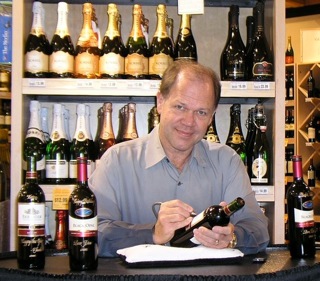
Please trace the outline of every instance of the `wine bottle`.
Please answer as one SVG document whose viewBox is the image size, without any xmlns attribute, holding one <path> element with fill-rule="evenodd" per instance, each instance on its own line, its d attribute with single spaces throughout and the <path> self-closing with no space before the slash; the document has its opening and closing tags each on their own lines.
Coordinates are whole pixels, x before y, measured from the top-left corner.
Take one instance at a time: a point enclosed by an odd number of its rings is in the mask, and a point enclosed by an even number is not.
<svg viewBox="0 0 320 281">
<path fill-rule="evenodd" d="M 312 116 L 307 126 L 307 130 L 308 142 L 313 143 L 316 141 L 316 121 L 314 116 Z"/>
<path fill-rule="evenodd" d="M 92 25 L 92 19 L 93 7 L 91 3 L 83 3 L 83 24 L 82 29 L 79 36 L 75 50 L 75 70 L 74 76 L 77 78 L 99 78 L 99 66 L 100 50 L 98 44 L 98 40 L 93 30 Z"/>
<path fill-rule="evenodd" d="M 77 157 L 87 157 L 87 166 L 88 164 L 87 170 L 88 178 L 94 170 L 95 162 L 94 163 L 95 156 L 95 151 L 92 151 L 92 147 L 90 142 L 89 135 L 86 125 L 86 115 L 85 117 L 86 106 L 83 104 L 77 104 L 77 112 L 76 129 L 70 147 L 69 176 L 71 183 L 76 183 L 77 179 Z"/>
<path fill-rule="evenodd" d="M 250 48 L 247 53 L 247 63 L 248 69 L 247 73 L 248 77 L 248 80 L 257 81 L 273 81 L 274 77 L 274 71 L 273 58 L 264 30 L 264 2 L 259 0 L 253 10 L 255 21 L 255 34 L 253 42 Z"/>
<path fill-rule="evenodd" d="M 72 78 L 74 73 L 74 58 L 75 52 L 73 43 L 69 32 L 68 25 L 68 4 L 65 2 L 59 2 L 57 11 L 58 13 L 58 17 L 57 24 L 55 32 L 51 41 L 51 45 L 52 53 L 49 58 L 49 63 L 50 77 L 55 78 Z"/>
<path fill-rule="evenodd" d="M 24 74 L 26 78 L 44 78 L 49 77 L 49 56 L 52 51 L 49 42 L 45 33 L 43 25 L 44 19 L 44 10 L 41 2 L 35 1 L 33 4 L 33 20 L 32 27 L 27 39 L 25 46 L 25 65 Z"/>
<path fill-rule="evenodd" d="M 246 43 L 246 52 L 250 49 L 252 42 L 253 44 L 255 28 L 254 23 L 254 17 L 252 16 L 247 16 L 246 21 L 247 34 Z"/>
<path fill-rule="evenodd" d="M 220 143 L 220 140 L 216 126 L 216 116 L 214 113 L 212 120 L 211 124 L 210 124 L 204 137 L 207 141 L 214 143 Z"/>
<path fill-rule="evenodd" d="M 253 149 L 252 158 L 250 178 L 252 184 L 261 185 L 266 185 L 270 184 L 270 178 L 271 164 L 269 143 L 266 135 L 266 131 L 267 127 L 265 115 L 257 114 L 256 117 L 256 131 Z"/>
<path fill-rule="evenodd" d="M 293 64 L 294 62 L 294 52 L 291 41 L 291 36 L 288 36 L 288 41 L 287 48 L 285 54 L 285 63 L 288 64 Z"/>
<path fill-rule="evenodd" d="M 174 47 L 174 59 L 176 60 L 183 59 L 187 59 L 196 61 L 198 60 L 196 43 L 192 32 L 191 25 L 191 15 L 189 14 L 182 14 L 181 17 L 180 27 Z"/>
<path fill-rule="evenodd" d="M 45 195 L 37 181 L 36 157 L 32 156 L 28 156 L 27 161 L 28 166 L 25 181 L 25 183 L 20 190 L 17 197 L 18 213 L 18 223 L 17 228 L 18 244 L 17 255 L 18 265 L 20 269 L 43 269 L 45 264 Z"/>
<path fill-rule="evenodd" d="M 50 140 L 50 135 L 48 125 L 48 108 L 46 107 L 41 107 L 40 110 L 41 127 L 44 135 L 45 140 L 45 144 L 47 144 Z"/>
<path fill-rule="evenodd" d="M 193 218 L 192 222 L 189 226 L 176 230 L 174 237 L 170 241 L 171 246 L 180 247 L 193 247 L 198 245 L 200 243 L 193 237 L 193 230 L 198 228 L 202 226 L 210 229 L 215 226 L 227 226 L 230 220 L 230 216 L 242 208 L 245 204 L 245 202 L 242 198 L 238 197 L 226 206 L 214 205 L 209 207 Z"/>
<path fill-rule="evenodd" d="M 96 160 L 96 149 L 94 141 L 92 135 L 91 130 L 90 119 L 90 107 L 91 106 L 87 105 L 85 107 L 85 121 L 86 131 L 88 132 L 89 142 L 89 147 L 90 155 L 92 156 L 91 160 L 94 161 Z M 91 168 L 90 175 L 92 174 L 95 168 L 95 162 L 94 162 L 92 163 L 91 164 Z"/>
<path fill-rule="evenodd" d="M 78 271 L 87 270 L 93 270 L 97 268 L 98 264 L 98 235 L 97 204 L 96 197 L 88 185 L 87 178 L 88 180 L 87 171 L 87 160 L 84 156 L 77 159 L 77 185 L 69 197 L 69 219 L 68 228 L 69 226 L 68 237 L 69 259 L 70 269 Z"/>
<path fill-rule="evenodd" d="M 289 128 L 289 134 L 290 138 L 294 138 L 295 129 L 294 122 L 295 124 L 294 117 L 294 109 L 291 109 Z"/>
<path fill-rule="evenodd" d="M 248 111 L 248 116 L 246 122 L 247 134 L 245 138 L 245 143 L 246 149 L 248 150 L 251 139 L 254 135 L 255 129 L 254 116 L 254 112 L 255 108 L 250 108 Z M 247 156 L 249 155 L 247 151 Z"/>
<path fill-rule="evenodd" d="M 64 127 L 63 108 L 61 104 L 56 103 L 53 107 L 53 116 L 52 129 L 49 142 L 46 147 L 46 182 L 50 184 L 67 184 L 69 181 L 69 172 L 70 150 L 70 144 L 67 138 Z"/>
<path fill-rule="evenodd" d="M 293 258 L 298 258 L 313 257 L 315 254 L 315 231 L 313 201 L 314 194 L 304 181 L 303 179 L 302 164 L 302 157 L 296 154 L 293 158 L 293 167 L 294 181 L 288 189 L 286 196 L 287 198 L 288 228 L 290 253 Z"/>
<path fill-rule="evenodd" d="M 224 48 L 220 57 L 220 70 L 221 80 L 228 81 L 242 81 L 246 80 L 246 52 L 244 43 L 243 43 L 239 29 L 239 6 L 235 5 L 231 5 L 230 10 L 228 14 L 229 20 L 229 28 L 227 40 Z"/>
<path fill-rule="evenodd" d="M 245 143 L 244 135 L 243 134 L 241 124 L 241 105 L 239 104 L 233 104 L 230 108 L 230 117 L 231 115 L 230 123 L 230 127 L 227 139 L 226 144 L 232 148 L 238 153 L 245 165 L 247 165 L 247 159 Z"/>
<path fill-rule="evenodd" d="M 309 76 L 307 82 L 307 94 L 308 96 L 306 97 L 310 98 L 315 97 L 315 80 L 313 76 L 313 72 L 310 68 L 309 72 Z"/>
<path fill-rule="evenodd" d="M 288 176 L 292 176 L 293 174 L 293 163 L 292 159 L 294 155 L 294 150 L 291 148 L 289 148 L 288 151 L 288 159 L 287 172 Z"/>
<path fill-rule="evenodd" d="M 112 3 L 110 3 L 107 10 L 108 16 L 108 26 L 103 39 L 102 44 L 102 49 L 99 64 L 100 78 L 118 78 L 122 79 L 125 78 L 125 72 L 124 68 L 125 62 L 125 58 L 127 55 L 127 50 L 123 43 L 121 35 L 119 28 L 119 23 L 121 16 L 116 5 Z"/>
<path fill-rule="evenodd" d="M 41 107 L 39 101 L 32 100 L 30 103 L 30 118 L 28 127 L 24 142 L 23 149 L 23 162 L 24 160 L 23 167 L 25 173 L 27 169 L 27 160 L 28 156 L 36 156 L 36 167 L 38 175 L 38 183 L 45 183 L 45 173 L 46 175 L 45 166 L 45 162 L 46 146 L 45 139 L 40 123 L 40 109 Z"/>
<path fill-rule="evenodd" d="M 127 78 L 132 79 L 144 79 L 148 78 L 148 62 L 149 52 L 147 44 L 146 39 L 142 31 L 141 26 L 143 19 L 143 14 L 142 9 L 140 4 L 134 4 L 133 9 L 133 22 L 131 31 L 128 37 L 126 46 L 128 53 L 127 57 L 125 57 L 125 73 Z"/>
<path fill-rule="evenodd" d="M 294 98 L 294 76 L 293 72 L 289 72 L 288 75 L 287 92 L 288 90 L 287 99 L 289 100 L 293 100 Z"/>
<path fill-rule="evenodd" d="M 285 138 L 290 138 L 290 127 L 291 117 L 291 113 L 290 109 L 286 109 L 285 124 Z"/>
<path fill-rule="evenodd" d="M 168 17 L 166 7 L 164 4 L 159 4 L 157 7 L 157 25 L 156 30 L 151 43 L 149 51 L 150 55 L 149 60 L 149 77 L 152 79 L 161 79 L 165 70 L 173 61 L 173 57 L 174 57 L 172 41 L 168 35 L 166 28 L 166 21 Z"/>
<path fill-rule="evenodd" d="M 49 207 L 47 206 L 45 206 L 45 249 L 52 249 L 53 247 L 53 240 L 51 235 L 50 226 L 49 211 Z"/>
<path fill-rule="evenodd" d="M 125 110 L 124 117 L 122 122 L 124 123 L 123 128 L 121 131 L 121 135 L 117 142 L 118 143 L 138 138 L 138 133 L 136 125 L 136 104 L 134 103 L 128 103 L 126 108 Z"/>
<path fill-rule="evenodd" d="M 160 123 L 160 115 L 157 110 L 157 107 L 155 106 L 153 107 L 152 107 L 148 115 L 148 133 L 150 133 L 154 128 L 155 127 Z"/>
<path fill-rule="evenodd" d="M 0 129 L 0 202 L 11 199 L 10 198 L 10 162 L 11 158 L 10 153 L 10 145 L 8 141 L 8 130 L 6 129 Z"/>
<path fill-rule="evenodd" d="M 54 245 L 56 250 L 63 250 L 68 248 L 68 210 L 57 210 L 55 219 L 56 221 L 56 228 L 54 241 Z"/>
<path fill-rule="evenodd" d="M 103 122 L 101 130 L 99 139 L 97 143 L 98 150 L 98 154 L 96 164 L 98 167 L 99 160 L 102 156 L 106 150 L 115 144 L 115 137 L 113 129 L 112 120 L 112 103 L 107 102 L 103 104 Z"/>
<path fill-rule="evenodd" d="M 309 166 L 307 171 L 308 185 L 310 189 L 311 187 L 311 189 L 315 187 L 315 167 L 313 163 L 313 158 L 311 158 L 309 164 Z"/>
<path fill-rule="evenodd" d="M 66 138 L 70 143 L 71 138 L 70 137 L 70 130 L 69 126 L 70 114 L 69 109 L 67 109 L 64 105 L 63 108 L 63 114 L 64 124 L 64 128 L 66 136 Z"/>
</svg>

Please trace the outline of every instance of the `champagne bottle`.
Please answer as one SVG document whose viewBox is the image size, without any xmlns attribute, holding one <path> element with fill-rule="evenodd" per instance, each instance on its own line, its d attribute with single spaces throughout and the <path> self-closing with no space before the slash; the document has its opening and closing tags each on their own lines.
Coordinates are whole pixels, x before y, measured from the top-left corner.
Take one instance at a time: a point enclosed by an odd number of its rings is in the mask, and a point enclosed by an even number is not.
<svg viewBox="0 0 320 281">
<path fill-rule="evenodd" d="M 256 117 L 256 131 L 254 143 L 252 156 L 251 171 L 250 176 L 251 174 L 251 183 L 258 185 L 266 185 L 270 184 L 270 175 L 271 167 L 270 150 L 269 145 L 266 134 L 267 125 L 266 124 L 266 119 L 265 115 L 257 114 Z"/>
<path fill-rule="evenodd" d="M 166 21 L 168 17 L 166 7 L 164 4 L 159 4 L 157 7 L 157 25 L 156 30 L 151 43 L 149 53 L 150 53 L 149 62 L 149 77 L 152 79 L 161 79 L 165 70 L 173 61 L 173 57 L 174 57 L 172 41 L 168 35 L 166 28 Z"/>
<path fill-rule="evenodd" d="M 311 189 L 315 187 L 315 167 L 313 163 L 313 158 L 311 158 L 309 164 L 309 166 L 307 171 L 308 185 L 310 189 L 311 187 Z"/>
<path fill-rule="evenodd" d="M 257 81 L 273 81 L 274 77 L 274 71 L 273 58 L 264 30 L 264 2 L 259 0 L 253 10 L 254 11 L 255 25 L 255 34 L 253 42 L 250 48 L 247 53 L 247 60 L 248 70 L 247 72 L 248 76 L 248 80 Z"/>
<path fill-rule="evenodd" d="M 75 71 L 74 76 L 77 78 L 99 78 L 99 66 L 100 50 L 98 44 L 98 40 L 93 30 L 92 25 L 92 19 L 93 7 L 91 3 L 83 3 L 83 24 L 82 29 L 79 36 L 75 50 Z"/>
<path fill-rule="evenodd" d="M 160 123 L 160 115 L 157 110 L 157 107 L 155 106 L 153 107 L 152 107 L 148 115 L 148 133 L 150 133 L 154 128 L 155 127 Z"/>
<path fill-rule="evenodd" d="M 148 76 L 148 62 L 149 52 L 146 40 L 141 28 L 141 25 L 144 17 L 142 10 L 141 5 L 135 4 L 133 7 L 133 22 L 131 31 L 128 38 L 126 46 L 128 53 L 127 57 L 125 57 L 125 73 L 127 78 L 134 79 L 146 79 Z"/>
<path fill-rule="evenodd" d="M 228 37 L 220 58 L 220 70 L 221 80 L 228 81 L 233 81 L 237 80 L 242 81 L 246 80 L 246 53 L 245 46 L 242 40 L 239 29 L 239 6 L 235 5 L 231 5 L 230 10 L 228 15 L 229 19 L 229 28 Z"/>
<path fill-rule="evenodd" d="M 97 143 L 98 151 L 98 157 L 96 158 L 100 159 L 106 150 L 115 144 L 115 138 L 113 130 L 112 119 L 112 103 L 103 103 L 103 121 L 102 128 L 101 130 L 99 139 Z M 98 166 L 99 161 L 97 159 L 96 164 Z"/>
<path fill-rule="evenodd" d="M 285 54 L 285 62 L 286 64 L 290 64 L 294 63 L 294 52 L 291 41 L 291 36 L 288 36 L 288 41 L 287 48 Z"/>
<path fill-rule="evenodd" d="M 174 50 L 174 56 L 175 60 L 182 59 L 187 59 L 196 61 L 198 60 L 196 43 L 192 32 L 191 25 L 191 15 L 189 14 L 183 14 L 182 13 L 181 18 L 180 26 L 177 38 L 175 43 Z"/>
<path fill-rule="evenodd" d="M 57 11 L 58 13 L 58 17 L 57 26 L 51 42 L 52 53 L 49 58 L 49 64 L 50 76 L 54 78 L 72 78 L 74 73 L 74 58 L 75 52 L 74 47 L 68 28 L 68 4 L 65 2 L 59 2 Z"/>
<path fill-rule="evenodd" d="M 124 68 L 125 62 L 124 62 L 127 55 L 127 50 L 123 43 L 121 35 L 119 28 L 119 21 L 121 20 L 121 16 L 116 5 L 112 3 L 110 3 L 107 10 L 108 16 L 108 26 L 102 42 L 102 48 L 101 55 L 99 63 L 100 77 L 103 78 L 125 78 L 125 73 Z"/>
<path fill-rule="evenodd" d="M 40 110 L 40 115 L 41 123 L 40 121 L 41 126 L 44 136 L 45 140 L 45 144 L 47 144 L 50 140 L 50 136 L 48 126 L 48 108 L 46 107 L 41 107 Z"/>
<path fill-rule="evenodd" d="M 211 124 L 210 124 L 204 137 L 207 141 L 215 143 L 220 143 L 220 139 L 218 135 L 218 133 L 216 127 L 216 116 L 214 113 Z"/>
<path fill-rule="evenodd" d="M 306 184 L 303 179 L 302 164 L 302 157 L 296 154 L 293 158 L 293 167 L 294 181 L 288 189 L 286 196 L 287 198 L 288 227 L 289 237 L 289 245 L 290 253 L 293 258 L 298 258 L 313 257 L 315 254 L 315 231 L 313 201 L 314 193 Z"/>
<path fill-rule="evenodd" d="M 252 42 L 253 44 L 254 36 L 255 27 L 254 24 L 254 17 L 252 16 L 247 16 L 246 21 L 247 32 L 246 45 L 246 52 L 250 49 Z"/>
<path fill-rule="evenodd" d="M 70 150 L 69 175 L 71 183 L 76 183 L 77 179 L 77 157 L 87 157 L 87 166 L 88 164 L 87 171 L 88 177 L 90 176 L 94 169 L 95 152 L 92 148 L 91 143 L 89 137 L 89 133 L 86 126 L 86 115 L 85 117 L 86 106 L 83 104 L 77 104 L 77 113 L 76 128 L 73 139 L 71 143 Z"/>
<path fill-rule="evenodd" d="M 255 108 L 250 108 L 248 111 L 248 116 L 246 121 L 247 133 L 246 137 L 245 138 L 245 144 L 247 151 L 247 156 L 249 155 L 248 151 L 249 147 L 249 144 L 252 138 L 253 136 L 254 138 L 255 129 L 254 116 L 254 112 Z"/>
<path fill-rule="evenodd" d="M 230 220 L 230 216 L 242 208 L 245 204 L 245 202 L 242 198 L 238 197 L 226 206 L 214 205 L 209 207 L 193 218 L 192 222 L 189 226 L 176 230 L 174 237 L 170 241 L 171 246 L 180 247 L 193 247 L 198 245 L 200 243 L 193 237 L 193 230 L 198 228 L 202 226 L 210 229 L 216 225 L 221 226 L 227 226 Z"/>
<path fill-rule="evenodd" d="M 33 100 L 30 103 L 30 118 L 28 127 L 24 142 L 23 151 L 23 161 L 24 159 L 23 167 L 25 172 L 27 168 L 27 160 L 28 156 L 35 156 L 36 160 L 36 168 L 38 175 L 38 183 L 45 183 L 45 173 L 46 175 L 45 166 L 45 162 L 46 146 L 45 139 L 40 123 L 40 102 Z"/>
<path fill-rule="evenodd" d="M 68 248 L 68 210 L 57 210 L 56 213 L 56 219 L 55 217 L 56 222 L 56 226 L 55 237 L 54 241 L 55 249 L 59 250 L 63 250 Z"/>
<path fill-rule="evenodd" d="M 77 185 L 69 197 L 69 229 L 68 234 L 69 262 L 71 270 L 93 270 L 97 268 L 98 264 L 98 233 L 97 229 L 98 225 L 97 214 L 97 202 L 94 194 L 89 187 L 87 180 L 88 179 L 87 172 L 87 160 L 84 156 L 77 159 Z"/>
<path fill-rule="evenodd" d="M 37 181 L 36 157 L 32 156 L 28 156 L 27 161 L 28 166 L 25 181 L 25 183 L 20 190 L 17 197 L 18 211 L 18 226 L 17 224 L 18 245 L 17 256 L 19 269 L 43 269 L 45 264 L 45 195 Z"/>
<path fill-rule="evenodd" d="M 308 98 L 312 98 L 315 97 L 315 80 L 313 76 L 313 72 L 310 68 L 309 72 L 309 76 L 307 82 L 307 92 Z"/>
<path fill-rule="evenodd" d="M 96 150 L 94 141 L 92 136 L 90 122 L 90 107 L 91 106 L 87 105 L 85 107 L 85 121 L 86 131 L 88 132 L 89 142 L 89 146 L 90 156 L 91 154 L 93 158 L 90 160 L 95 161 L 96 159 Z M 95 163 L 91 163 L 91 168 L 90 175 L 92 174 L 95 168 Z"/>
<path fill-rule="evenodd" d="M 43 25 L 44 19 L 44 10 L 40 1 L 34 1 L 33 4 L 33 20 L 32 27 L 27 39 L 25 46 L 25 68 L 24 73 L 26 78 L 44 78 L 49 77 L 49 56 L 52 51 L 49 42 L 45 33 Z"/>
<path fill-rule="evenodd" d="M 128 141 L 139 137 L 136 125 L 136 104 L 134 103 L 128 103 L 124 114 L 124 121 L 123 119 L 124 126 L 121 132 L 121 137 L 117 140 L 118 144 L 120 142 Z"/>
<path fill-rule="evenodd" d="M 69 109 L 67 109 L 64 105 L 63 107 L 63 114 L 64 124 L 64 128 L 67 140 L 70 142 L 71 138 L 70 137 L 70 130 L 69 126 L 70 114 Z"/>
<path fill-rule="evenodd" d="M 63 108 L 61 104 L 54 104 L 53 109 L 53 116 L 52 129 L 50 137 L 50 141 L 46 147 L 46 182 L 50 184 L 65 184 L 69 182 L 69 172 L 70 150 L 70 144 L 67 138 L 64 127 Z"/>
<path fill-rule="evenodd" d="M 244 136 L 242 131 L 241 120 L 241 105 L 239 104 L 233 104 L 230 109 L 230 117 L 231 115 L 230 123 L 230 127 L 227 139 L 226 144 L 232 148 L 238 153 L 245 165 L 247 165 L 247 159 L 245 143 Z"/>
</svg>

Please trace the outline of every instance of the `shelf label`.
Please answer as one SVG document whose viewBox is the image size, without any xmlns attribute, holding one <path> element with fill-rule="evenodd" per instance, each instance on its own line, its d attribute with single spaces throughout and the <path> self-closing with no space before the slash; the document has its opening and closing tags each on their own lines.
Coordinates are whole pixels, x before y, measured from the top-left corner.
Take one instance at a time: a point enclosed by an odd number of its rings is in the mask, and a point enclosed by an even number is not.
<svg viewBox="0 0 320 281">
<path fill-rule="evenodd" d="M 78 80 L 76 84 L 77 87 L 80 88 L 93 88 L 93 81 L 92 81 L 89 79 L 85 80 Z"/>
<path fill-rule="evenodd" d="M 230 82 L 230 89 L 233 90 L 245 90 L 249 87 L 247 87 L 247 82 L 243 81 L 244 82 Z"/>
<path fill-rule="evenodd" d="M 271 88 L 271 83 L 269 82 L 254 82 L 253 85 L 253 89 L 256 90 L 270 90 Z"/>
<path fill-rule="evenodd" d="M 150 89 L 152 90 L 156 89 L 154 90 L 158 90 L 160 87 L 160 83 L 162 82 L 158 81 L 150 81 Z"/>
<path fill-rule="evenodd" d="M 68 210 L 68 203 L 69 197 L 72 191 L 71 189 L 67 187 L 60 186 L 58 187 L 54 187 L 53 191 L 52 200 L 52 209 L 55 210 Z"/>
<path fill-rule="evenodd" d="M 127 87 L 129 88 L 127 89 L 143 89 L 144 87 L 144 82 L 142 81 L 138 81 L 132 80 L 134 81 L 128 81 Z"/>
<path fill-rule="evenodd" d="M 46 87 L 46 83 L 45 79 L 28 79 L 28 83 L 29 87 Z"/>
<path fill-rule="evenodd" d="M 269 189 L 267 186 L 263 187 L 264 186 L 252 186 L 252 188 L 256 195 L 266 195 L 270 194 Z"/>
<path fill-rule="evenodd" d="M 100 88 L 109 88 L 116 89 L 118 88 L 118 84 L 117 81 L 111 80 L 105 80 L 107 81 L 102 81 L 100 84 Z"/>
</svg>

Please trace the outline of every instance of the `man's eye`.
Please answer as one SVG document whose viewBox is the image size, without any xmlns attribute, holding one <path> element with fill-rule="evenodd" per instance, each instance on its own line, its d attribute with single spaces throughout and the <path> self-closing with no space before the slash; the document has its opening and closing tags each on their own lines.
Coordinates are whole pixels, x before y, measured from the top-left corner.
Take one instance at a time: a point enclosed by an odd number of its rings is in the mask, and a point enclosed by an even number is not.
<svg viewBox="0 0 320 281">
<path fill-rule="evenodd" d="M 207 112 L 205 111 L 200 110 L 196 112 L 198 113 L 198 115 L 203 117 L 207 116 Z"/>
<path fill-rule="evenodd" d="M 181 105 L 177 105 L 175 106 L 176 108 L 177 109 L 181 111 L 183 111 L 185 108 Z"/>
</svg>

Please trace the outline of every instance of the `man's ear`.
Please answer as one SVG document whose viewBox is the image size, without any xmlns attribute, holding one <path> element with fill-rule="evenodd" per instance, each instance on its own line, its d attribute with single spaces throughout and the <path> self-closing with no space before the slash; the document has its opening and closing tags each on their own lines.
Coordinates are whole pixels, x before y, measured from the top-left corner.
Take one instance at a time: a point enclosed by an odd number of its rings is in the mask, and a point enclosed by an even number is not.
<svg viewBox="0 0 320 281">
<path fill-rule="evenodd" d="M 161 114 L 162 108 L 164 102 L 164 98 L 162 93 L 159 90 L 157 93 L 157 103 L 156 101 L 157 106 L 157 110 L 159 114 Z"/>
</svg>

